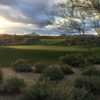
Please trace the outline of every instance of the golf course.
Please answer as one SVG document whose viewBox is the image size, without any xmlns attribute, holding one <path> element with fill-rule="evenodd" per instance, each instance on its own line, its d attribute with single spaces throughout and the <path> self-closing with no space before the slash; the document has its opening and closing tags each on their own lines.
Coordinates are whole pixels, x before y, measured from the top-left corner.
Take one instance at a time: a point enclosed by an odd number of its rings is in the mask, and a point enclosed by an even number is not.
<svg viewBox="0 0 100 100">
<path fill-rule="evenodd" d="M 34 63 L 35 61 L 35 63 L 37 62 L 50 63 L 48 64 L 52 63 L 50 64 L 54 63 L 58 63 L 59 61 L 59 59 L 60 57 L 65 55 L 69 53 L 73 53 L 82 52 L 80 53 L 84 52 L 82 53 L 86 52 L 90 52 L 89 49 L 90 48 L 86 48 L 79 46 L 50 46 L 46 45 L 48 46 L 42 45 L 27 45 L 21 46 L 23 45 L 19 45 L 15 46 L 0 46 L 0 66 L 2 67 L 7 66 L 5 67 L 9 66 L 8 67 L 17 60 L 20 59 L 25 59 Z M 95 52 L 95 54 L 99 56 L 100 54 L 100 48 L 98 47 L 94 47 L 90 49 L 93 49 L 91 50 Z"/>
</svg>

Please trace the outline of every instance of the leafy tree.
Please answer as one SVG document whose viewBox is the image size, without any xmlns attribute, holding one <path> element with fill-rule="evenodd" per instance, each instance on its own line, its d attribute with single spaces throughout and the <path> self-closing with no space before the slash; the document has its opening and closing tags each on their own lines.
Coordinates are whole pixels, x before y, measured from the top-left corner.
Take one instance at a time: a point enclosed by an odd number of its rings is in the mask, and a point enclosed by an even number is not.
<svg viewBox="0 0 100 100">
<path fill-rule="evenodd" d="M 86 0 L 88 1 L 84 0 L 67 0 L 67 1 L 64 7 L 66 8 L 64 9 L 65 11 L 63 15 L 64 18 L 69 20 L 70 21 L 63 23 L 65 24 L 61 26 L 67 31 L 69 30 L 67 29 L 72 30 L 77 30 L 81 33 L 83 34 L 85 33 L 86 23 L 87 22 L 85 22 L 87 18 L 90 20 L 92 21 L 90 22 L 94 25 L 89 27 L 94 28 L 96 27 L 96 20 L 95 18 L 100 11 L 100 0 Z M 77 19 L 81 21 L 79 22 L 72 19 Z M 67 15 L 65 14 L 67 11 Z M 66 9 L 68 10 L 65 10 Z"/>
</svg>

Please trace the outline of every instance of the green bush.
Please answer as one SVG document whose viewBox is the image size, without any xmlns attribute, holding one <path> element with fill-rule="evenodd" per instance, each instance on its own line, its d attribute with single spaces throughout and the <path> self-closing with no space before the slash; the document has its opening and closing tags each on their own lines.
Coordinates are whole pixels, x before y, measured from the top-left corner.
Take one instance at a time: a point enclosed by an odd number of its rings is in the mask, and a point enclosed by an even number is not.
<svg viewBox="0 0 100 100">
<path fill-rule="evenodd" d="M 96 55 L 95 52 L 90 52 L 90 55 L 89 53 L 87 57 L 88 61 L 89 62 L 92 64 L 100 64 L 100 56 Z"/>
<path fill-rule="evenodd" d="M 40 63 L 34 65 L 35 67 L 35 72 L 38 73 L 42 73 L 48 65 Z"/>
<path fill-rule="evenodd" d="M 32 67 L 33 66 L 29 64 L 26 60 L 20 59 L 21 60 L 17 60 L 13 66 L 14 66 L 14 70 L 17 72 L 32 72 L 33 71 Z"/>
<path fill-rule="evenodd" d="M 80 88 L 75 88 L 71 91 L 73 92 L 71 93 L 68 100 L 96 100 L 94 95 L 83 88 L 79 89 Z"/>
<path fill-rule="evenodd" d="M 58 80 L 62 80 L 64 78 L 64 74 L 59 65 L 52 65 L 48 66 L 45 70 L 44 69 L 43 76 L 49 80 L 58 81 Z"/>
<path fill-rule="evenodd" d="M 0 91 L 2 93 L 6 94 L 10 94 L 21 93 L 23 88 L 25 87 L 25 84 L 23 79 L 13 78 L 9 78 L 11 79 L 8 79 L 4 82 L 1 90 Z"/>
<path fill-rule="evenodd" d="M 90 92 L 94 94 L 100 94 L 100 76 L 90 76 L 92 77 L 88 76 L 83 76 L 81 77 L 76 79 L 75 83 L 75 87 L 78 88 L 84 88 Z"/>
<path fill-rule="evenodd" d="M 66 64 L 70 65 L 74 67 L 86 67 L 89 63 L 87 59 L 81 54 L 67 54 L 67 55 L 60 58 L 61 61 Z"/>
<path fill-rule="evenodd" d="M 100 56 L 96 55 L 98 56 L 93 56 L 93 63 L 96 64 L 100 64 Z"/>
<path fill-rule="evenodd" d="M 66 64 L 65 65 L 61 65 L 61 69 L 64 73 L 65 75 L 69 75 L 74 73 L 74 72 L 70 66 Z"/>
<path fill-rule="evenodd" d="M 48 85 L 44 82 L 36 82 L 30 89 L 25 91 L 24 95 L 23 95 L 21 100 L 47 100 L 47 99 L 49 95 L 49 89 Z"/>
<path fill-rule="evenodd" d="M 100 76 L 100 71 L 98 70 L 94 67 L 90 67 L 86 69 L 82 72 L 82 75 L 93 76 Z"/>
<path fill-rule="evenodd" d="M 58 85 L 59 86 L 55 85 L 57 86 L 53 86 L 50 88 L 50 92 L 49 95 L 48 100 L 67 100 L 69 91 L 70 90 L 66 89 L 66 86 L 62 86 L 65 84 L 60 84 L 60 86 Z"/>
<path fill-rule="evenodd" d="M 52 85 L 47 81 L 41 80 L 43 81 L 39 81 L 34 84 L 31 88 L 25 91 L 24 95 L 23 95 L 21 100 L 67 100 L 67 94 L 64 86 L 60 86 L 60 87 L 56 85 L 58 84 Z"/>
</svg>

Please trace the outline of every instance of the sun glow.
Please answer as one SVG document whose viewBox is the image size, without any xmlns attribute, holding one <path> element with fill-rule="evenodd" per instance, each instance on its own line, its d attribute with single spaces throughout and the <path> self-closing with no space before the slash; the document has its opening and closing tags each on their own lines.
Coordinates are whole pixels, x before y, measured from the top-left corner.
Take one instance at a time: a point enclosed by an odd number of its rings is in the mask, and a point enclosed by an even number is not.
<svg viewBox="0 0 100 100">
<path fill-rule="evenodd" d="M 5 18 L 1 16 L 0 17 L 0 34 L 13 34 L 8 32 L 10 31 L 8 30 L 13 30 L 18 27 L 30 27 L 30 24 L 29 26 L 25 24 L 16 22 L 11 22 L 13 21 L 8 20 Z"/>
<path fill-rule="evenodd" d="M 0 28 L 6 28 L 10 26 L 12 26 L 12 22 L 9 21 L 1 16 L 0 17 Z"/>
<path fill-rule="evenodd" d="M 2 33 L 6 32 L 6 28 L 8 28 L 9 24 L 11 24 L 9 21 L 4 18 L 0 16 L 0 33 Z"/>
<path fill-rule="evenodd" d="M 16 25 L 16 24 L 10 21 L 9 21 L 5 18 L 1 16 L 0 17 L 0 33 L 5 33 L 7 29 L 11 27 Z"/>
</svg>

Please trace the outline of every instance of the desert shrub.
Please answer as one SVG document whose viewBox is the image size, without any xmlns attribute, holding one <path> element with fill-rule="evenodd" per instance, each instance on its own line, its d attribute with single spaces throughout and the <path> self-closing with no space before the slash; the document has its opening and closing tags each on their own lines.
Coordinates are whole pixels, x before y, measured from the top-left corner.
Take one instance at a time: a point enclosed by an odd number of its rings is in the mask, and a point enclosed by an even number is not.
<svg viewBox="0 0 100 100">
<path fill-rule="evenodd" d="M 95 52 L 91 51 L 89 55 L 88 53 L 87 60 L 88 58 L 88 62 L 90 62 L 92 64 L 100 64 L 100 56 L 95 54 Z"/>
<path fill-rule="evenodd" d="M 35 72 L 38 73 L 42 73 L 44 70 L 48 65 L 40 63 L 34 65 L 35 67 Z"/>
<path fill-rule="evenodd" d="M 26 87 L 25 86 L 24 80 L 16 78 L 12 78 L 8 79 L 3 83 L 2 88 L 0 91 L 1 93 L 8 94 L 12 94 L 15 93 L 13 94 L 18 93 L 22 92 L 22 88 Z"/>
<path fill-rule="evenodd" d="M 61 69 L 64 73 L 65 75 L 69 75 L 74 73 L 74 72 L 70 66 L 66 64 L 65 65 L 61 65 Z"/>
<path fill-rule="evenodd" d="M 41 80 L 43 81 L 39 81 L 34 84 L 30 89 L 26 90 L 24 94 L 21 99 L 22 100 L 66 100 L 67 98 L 65 87 L 61 86 L 63 87 L 59 86 L 61 87 L 57 86 L 57 83 L 55 87 L 55 85 L 51 85 L 48 81 Z"/>
<path fill-rule="evenodd" d="M 81 77 L 76 79 L 75 83 L 75 87 L 80 88 L 84 88 L 90 92 L 94 94 L 100 94 L 100 76 L 96 77 L 98 76 L 90 76 L 92 77 L 88 76 L 83 76 Z"/>
<path fill-rule="evenodd" d="M 93 56 L 93 60 L 92 60 L 94 64 L 100 64 L 100 56 L 96 55 L 98 56 Z"/>
<path fill-rule="evenodd" d="M 13 67 L 14 65 L 14 70 L 17 72 L 32 72 L 33 71 L 32 67 L 33 66 L 29 64 L 26 60 L 21 59 L 19 60 L 18 60 L 14 63 Z"/>
<path fill-rule="evenodd" d="M 30 89 L 25 91 L 24 95 L 22 96 L 21 100 L 47 100 L 47 99 L 49 95 L 49 89 L 48 84 L 47 84 L 44 82 L 36 82 Z"/>
<path fill-rule="evenodd" d="M 100 71 L 98 70 L 94 67 L 88 67 L 90 68 L 86 68 L 82 73 L 82 75 L 93 76 L 100 76 Z"/>
<path fill-rule="evenodd" d="M 48 100 L 67 100 L 68 95 L 69 91 L 70 90 L 66 89 L 66 86 L 62 86 L 65 84 L 60 84 L 60 86 L 58 85 L 59 86 L 55 85 L 57 86 L 53 86 L 50 88 L 49 97 L 48 95 Z"/>
<path fill-rule="evenodd" d="M 95 58 L 94 53 L 88 53 L 86 57 L 89 63 L 91 63 L 91 65 L 95 64 Z"/>
<path fill-rule="evenodd" d="M 86 67 L 88 64 L 88 62 L 86 58 L 81 54 L 67 54 L 67 55 L 60 58 L 61 61 L 66 64 L 70 65 L 74 67 Z"/>
<path fill-rule="evenodd" d="M 83 88 L 79 89 L 80 88 L 75 88 L 71 91 L 73 92 L 71 93 L 68 100 L 95 100 L 95 96 L 94 95 Z"/>
<path fill-rule="evenodd" d="M 43 76 L 49 80 L 58 81 L 58 80 L 62 80 L 64 78 L 64 74 L 59 65 L 52 65 L 48 66 L 45 70 L 44 69 Z"/>
</svg>

